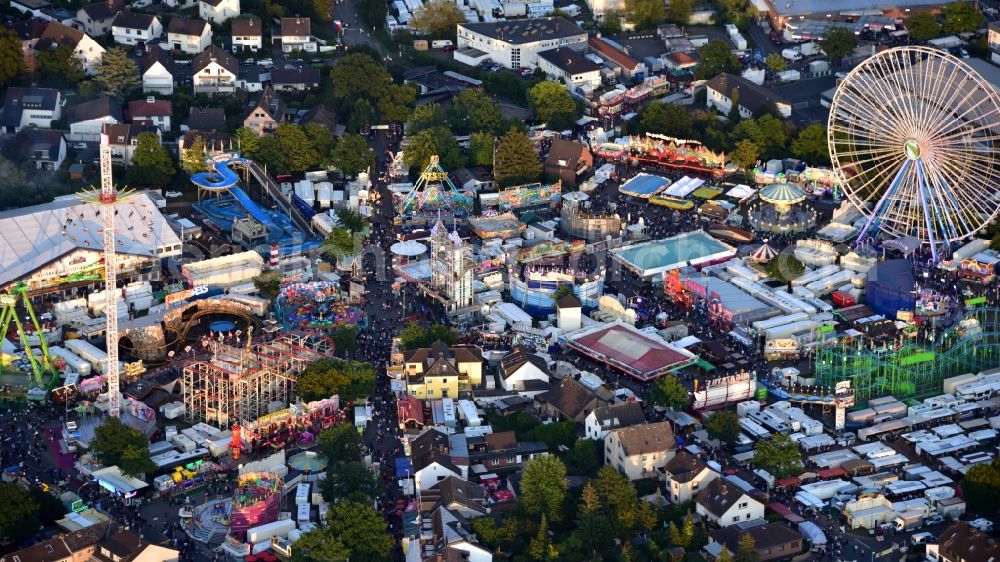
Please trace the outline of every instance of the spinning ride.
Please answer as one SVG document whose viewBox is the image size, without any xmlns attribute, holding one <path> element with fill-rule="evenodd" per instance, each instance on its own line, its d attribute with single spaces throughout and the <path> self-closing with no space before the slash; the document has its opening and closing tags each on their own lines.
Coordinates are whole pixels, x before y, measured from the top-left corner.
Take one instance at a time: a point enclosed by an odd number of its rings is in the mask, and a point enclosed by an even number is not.
<svg viewBox="0 0 1000 562">
<path fill-rule="evenodd" d="M 343 325 L 352 325 L 362 323 L 364 317 L 361 307 L 350 303 L 349 296 L 334 282 L 317 281 L 305 283 L 295 283 L 284 286 L 275 301 L 276 311 L 279 319 L 287 326 L 298 328 L 309 328 L 328 329 Z"/>
<path fill-rule="evenodd" d="M 411 191 L 397 204 L 398 213 L 410 220 L 429 222 L 437 218 L 444 217 L 448 218 L 468 215 L 472 208 L 471 199 L 461 192 L 449 178 L 447 172 L 441 167 L 438 155 L 433 155 Z"/>
<path fill-rule="evenodd" d="M 828 124 L 828 139 L 834 171 L 842 178 L 844 191 L 853 204 L 869 217 L 858 238 L 858 243 L 880 231 L 891 237 L 915 236 L 930 247 L 934 262 L 939 259 L 939 248 L 951 248 L 976 234 L 997 217 L 1000 205 L 995 195 L 1000 189 L 1000 96 L 975 70 L 959 59 L 929 47 L 911 46 L 891 49 L 878 53 L 853 69 L 840 84 L 833 98 Z"/>
</svg>

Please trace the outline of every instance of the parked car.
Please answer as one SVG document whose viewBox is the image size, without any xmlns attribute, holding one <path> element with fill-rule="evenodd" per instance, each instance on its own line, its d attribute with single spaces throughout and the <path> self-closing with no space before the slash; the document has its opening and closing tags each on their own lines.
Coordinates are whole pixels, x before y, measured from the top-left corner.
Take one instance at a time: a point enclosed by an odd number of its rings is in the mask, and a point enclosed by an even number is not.
<svg viewBox="0 0 1000 562">
<path fill-rule="evenodd" d="M 183 196 L 182 192 L 176 191 L 174 191 L 170 190 L 172 191 L 167 191 L 163 194 L 167 198 L 177 198 Z"/>
<path fill-rule="evenodd" d="M 942 515 L 938 514 L 930 517 L 925 520 L 925 526 L 931 526 L 938 525 L 945 522 L 946 518 Z"/>
<path fill-rule="evenodd" d="M 273 60 L 270 58 L 264 58 L 266 59 L 261 59 L 259 62 L 260 65 L 266 68 L 270 68 L 273 67 Z"/>
</svg>

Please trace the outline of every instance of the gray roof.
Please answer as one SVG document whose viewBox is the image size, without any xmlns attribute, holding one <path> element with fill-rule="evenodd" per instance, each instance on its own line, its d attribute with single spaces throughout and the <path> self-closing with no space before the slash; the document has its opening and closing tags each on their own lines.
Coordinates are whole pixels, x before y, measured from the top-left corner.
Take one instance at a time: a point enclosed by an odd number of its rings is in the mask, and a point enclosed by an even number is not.
<svg viewBox="0 0 1000 562">
<path fill-rule="evenodd" d="M 513 44 L 519 44 L 532 43 L 544 40 L 555 40 L 580 35 L 586 38 L 586 32 L 574 23 L 561 17 L 545 17 L 536 19 L 473 23 L 463 23 L 458 26 L 473 32 Z"/>
<path fill-rule="evenodd" d="M 63 45 L 67 45 L 75 48 L 78 43 L 87 35 L 84 32 L 57 22 L 49 22 L 35 46 L 36 51 L 43 50 Z"/>
<path fill-rule="evenodd" d="M 31 144 L 32 155 L 41 154 L 41 160 L 51 161 L 55 161 L 58 157 L 60 146 L 63 142 L 63 131 L 30 128 L 25 131 Z"/>
<path fill-rule="evenodd" d="M 0 212 L 0 285 L 7 285 L 76 250 L 92 250 L 96 261 L 103 248 L 102 223 L 99 204 L 85 203 L 74 197 L 68 197 L 45 204 Z M 157 257 L 157 248 L 179 245 L 180 241 L 154 203 L 144 194 L 138 194 L 119 205 L 117 219 L 117 252 L 124 254 Z"/>
<path fill-rule="evenodd" d="M 919 7 L 936 7 L 942 4 L 941 0 L 892 0 L 888 2 L 874 2 L 870 0 L 836 0 L 835 4 L 829 0 L 768 0 L 767 3 L 778 16 L 793 16 L 813 14 L 827 14 L 832 13 L 850 15 L 877 9 L 885 11 L 896 9 L 905 9 Z"/>
<path fill-rule="evenodd" d="M 147 30 L 152 26 L 154 21 L 157 20 L 156 16 L 150 14 L 146 14 L 128 11 L 122 11 L 117 14 L 112 23 L 112 26 L 133 29 Z"/>
<path fill-rule="evenodd" d="M 543 59 L 550 63 L 554 66 L 572 75 L 595 71 L 599 71 L 600 67 L 588 59 L 582 54 L 572 49 L 560 47 L 559 48 L 543 51 L 538 53 L 539 58 Z"/>
<path fill-rule="evenodd" d="M 59 93 L 57 89 L 39 88 L 9 87 L 6 92 L 2 115 L 2 126 L 15 127 L 20 126 L 23 109 L 40 109 L 50 111 L 54 109 L 59 98 Z"/>
<path fill-rule="evenodd" d="M 71 124 L 109 116 L 119 123 L 122 121 L 122 109 L 119 103 L 108 96 L 104 96 L 93 100 L 86 101 L 71 107 L 67 108 L 67 122 Z"/>
<path fill-rule="evenodd" d="M 318 69 L 310 68 L 296 68 L 294 69 L 275 69 L 271 71 L 271 80 L 274 85 L 285 84 L 292 84 L 319 85 L 321 74 Z"/>
<path fill-rule="evenodd" d="M 719 478 L 713 480 L 703 489 L 696 496 L 695 501 L 704 507 L 708 512 L 717 517 L 719 517 L 723 515 L 746 494 L 740 489 L 734 485 Z"/>
<path fill-rule="evenodd" d="M 226 52 L 220 47 L 216 45 L 210 45 L 207 49 L 195 56 L 192 60 L 192 69 L 194 73 L 199 72 L 214 61 L 234 75 L 238 75 L 239 65 L 237 59 L 232 55 Z"/>
<path fill-rule="evenodd" d="M 676 454 L 664 467 L 665 472 L 671 476 L 671 480 L 680 483 L 684 483 L 689 482 L 708 467 L 700 458 L 692 454 L 686 450 L 680 450 Z"/>
<path fill-rule="evenodd" d="M 739 90 L 739 104 L 753 112 L 768 102 L 775 103 L 788 103 L 781 95 L 756 84 L 740 76 L 726 73 L 721 73 L 708 81 L 705 85 L 729 98 L 733 89 Z"/>
<path fill-rule="evenodd" d="M 629 401 L 610 405 L 595 409 L 593 412 L 597 420 L 602 426 L 605 421 L 609 422 L 612 429 L 643 424 L 647 421 L 639 402 Z"/>
<path fill-rule="evenodd" d="M 202 20 L 189 18 L 181 16 L 173 16 L 170 21 L 167 27 L 167 33 L 172 33 L 186 35 L 201 36 L 205 29 L 209 24 Z"/>
<path fill-rule="evenodd" d="M 116 0 L 108 0 L 90 4 L 80 9 L 89 16 L 91 20 L 102 20 L 114 17 L 123 7 L 123 2 Z"/>
<path fill-rule="evenodd" d="M 175 73 L 175 63 L 169 52 L 159 47 L 160 46 L 155 44 L 149 46 L 147 51 L 140 60 L 140 73 L 144 74 L 158 62 L 172 75 Z"/>
</svg>

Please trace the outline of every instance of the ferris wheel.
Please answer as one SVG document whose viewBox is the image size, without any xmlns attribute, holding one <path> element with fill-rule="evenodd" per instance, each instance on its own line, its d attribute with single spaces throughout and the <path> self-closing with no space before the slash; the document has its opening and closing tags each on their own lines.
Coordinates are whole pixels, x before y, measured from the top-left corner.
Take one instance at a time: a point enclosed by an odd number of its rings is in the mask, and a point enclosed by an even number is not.
<svg viewBox="0 0 1000 562">
<path fill-rule="evenodd" d="M 858 238 L 859 242 L 880 232 L 891 237 L 914 236 L 930 246 L 934 261 L 938 261 L 938 247 L 950 248 L 985 228 L 997 216 L 1000 204 L 1000 96 L 972 67 L 942 51 L 919 46 L 893 48 L 879 53 L 854 68 L 842 81 L 834 94 L 828 121 L 828 141 L 833 166 L 850 201 L 869 217 Z"/>
</svg>

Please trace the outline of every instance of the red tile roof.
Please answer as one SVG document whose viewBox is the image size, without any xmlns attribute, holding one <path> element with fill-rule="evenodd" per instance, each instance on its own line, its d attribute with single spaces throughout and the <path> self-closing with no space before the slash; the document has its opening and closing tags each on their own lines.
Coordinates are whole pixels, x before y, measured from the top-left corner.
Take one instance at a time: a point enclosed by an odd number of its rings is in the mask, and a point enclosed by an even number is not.
<svg viewBox="0 0 1000 562">
<path fill-rule="evenodd" d="M 635 59 L 631 58 L 628 54 L 612 46 L 600 38 L 596 37 L 591 37 L 588 42 L 589 46 L 593 49 L 600 55 L 611 60 L 625 68 L 631 71 L 634 70 L 639 63 Z"/>
<path fill-rule="evenodd" d="M 134 119 L 137 117 L 166 117 L 172 115 L 172 103 L 168 100 L 155 100 L 151 102 L 148 100 L 135 100 L 128 103 L 128 114 Z"/>
</svg>

